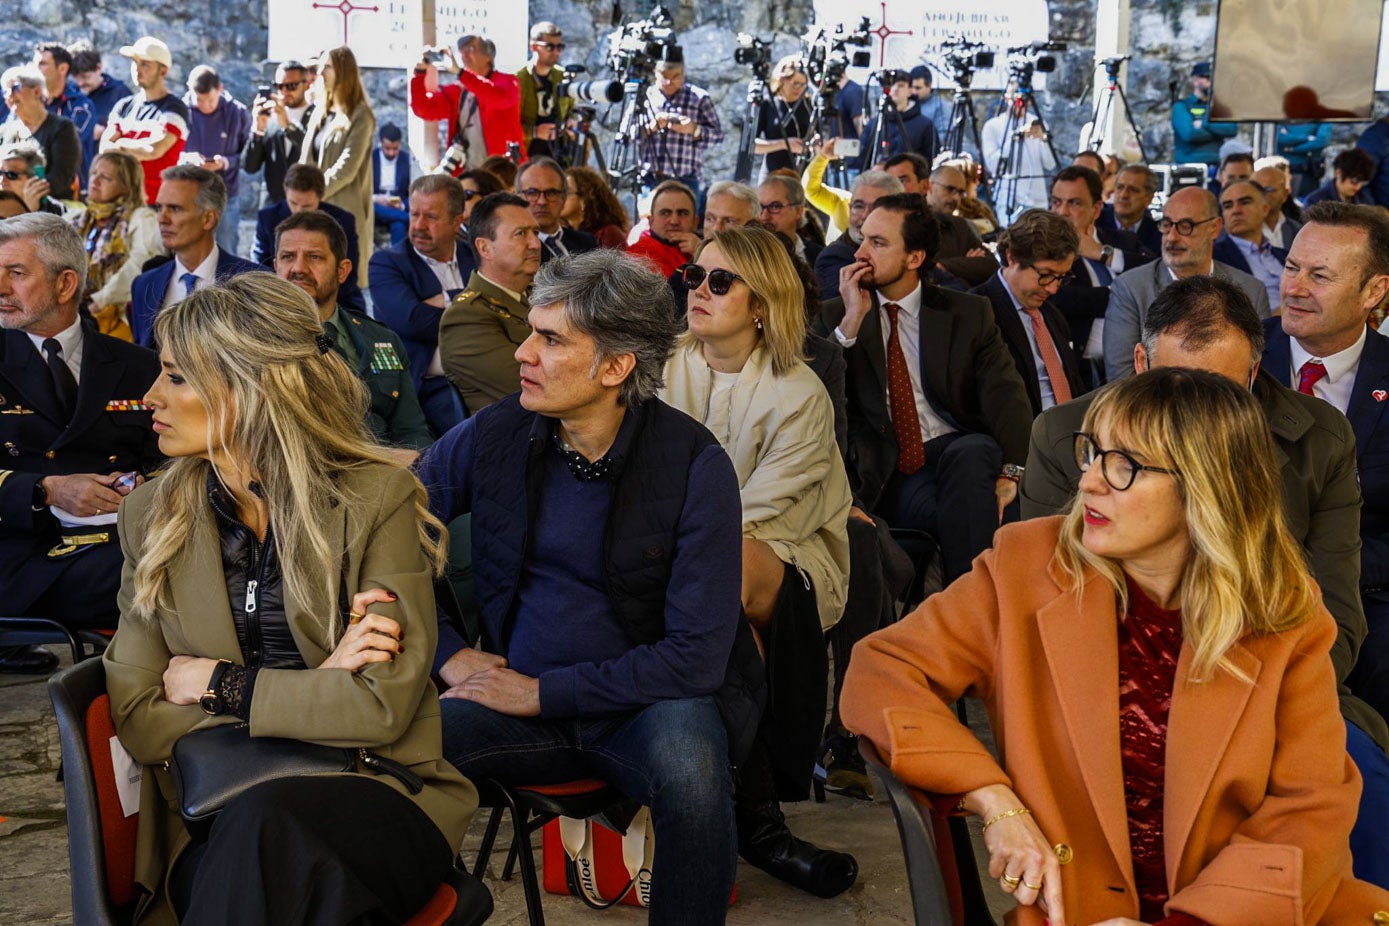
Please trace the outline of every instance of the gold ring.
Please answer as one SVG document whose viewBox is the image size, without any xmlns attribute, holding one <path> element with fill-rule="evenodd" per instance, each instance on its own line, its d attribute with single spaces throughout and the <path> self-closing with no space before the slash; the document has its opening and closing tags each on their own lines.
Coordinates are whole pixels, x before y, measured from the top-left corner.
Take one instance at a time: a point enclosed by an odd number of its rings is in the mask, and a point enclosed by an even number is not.
<svg viewBox="0 0 1389 926">
<path fill-rule="evenodd" d="M 1040 883 L 1035 885 L 1028 883 L 1024 881 L 1023 886 L 1031 890 L 1035 891 L 1039 891 L 1044 886 Z"/>
<path fill-rule="evenodd" d="M 350 624 L 355 624 L 364 619 L 367 614 L 353 610 L 349 612 Z"/>
<path fill-rule="evenodd" d="M 1022 877 L 1010 877 L 1005 874 L 1000 880 L 1006 886 L 1014 889 L 1022 883 Z"/>
</svg>

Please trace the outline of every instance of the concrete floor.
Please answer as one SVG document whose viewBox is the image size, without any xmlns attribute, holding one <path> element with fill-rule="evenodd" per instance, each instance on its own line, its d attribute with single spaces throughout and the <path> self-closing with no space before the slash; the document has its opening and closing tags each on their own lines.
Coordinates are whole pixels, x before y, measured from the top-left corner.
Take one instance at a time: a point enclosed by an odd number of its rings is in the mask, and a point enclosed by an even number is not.
<svg viewBox="0 0 1389 926">
<path fill-rule="evenodd" d="M 43 678 L 0 675 L 0 926 L 34 926 L 72 923 L 63 790 L 55 775 L 60 756 L 57 733 Z M 886 799 L 867 803 L 832 796 L 826 804 L 803 803 L 784 807 L 794 832 L 820 845 L 854 852 L 861 870 L 856 886 L 832 900 L 820 900 L 793 889 L 744 864 L 738 872 L 738 902 L 729 910 L 729 926 L 784 923 L 799 926 L 831 926 L 907 924 L 911 922 L 910 893 L 894 820 Z M 573 924 L 644 924 L 646 912 L 629 906 L 598 913 L 570 897 L 544 895 L 546 921 L 554 926 Z M 486 880 L 497 908 L 489 923 L 504 926 L 527 923 L 519 876 L 506 883 L 498 880 L 505 852 L 495 850 Z M 474 857 L 485 820 L 479 814 L 465 844 L 464 858 Z M 504 826 L 498 845 L 506 845 L 510 834 Z M 1005 898 L 995 891 L 999 912 Z"/>
</svg>

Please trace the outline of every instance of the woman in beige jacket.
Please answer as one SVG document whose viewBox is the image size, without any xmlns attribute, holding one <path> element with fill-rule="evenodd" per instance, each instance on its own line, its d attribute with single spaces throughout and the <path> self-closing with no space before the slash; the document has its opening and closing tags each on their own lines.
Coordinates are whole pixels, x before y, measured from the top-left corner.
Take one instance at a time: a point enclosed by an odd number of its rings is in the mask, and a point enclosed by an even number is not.
<svg viewBox="0 0 1389 926">
<path fill-rule="evenodd" d="M 801 358 L 805 329 L 803 288 L 786 251 L 774 234 L 762 228 L 735 228 L 707 238 L 683 275 L 688 294 L 687 331 L 666 367 L 663 399 L 705 424 L 732 458 L 740 487 L 743 517 L 742 609 L 770 656 L 773 709 L 764 720 L 758 745 L 739 771 L 737 812 L 740 852 L 747 861 L 792 884 L 820 896 L 833 896 L 853 884 L 857 869 L 852 855 L 818 849 L 789 834 L 776 799 L 801 799 L 809 780 L 826 705 L 824 631 L 835 625 L 843 612 L 849 571 L 847 525 L 851 494 L 834 435 L 832 403 L 823 385 Z"/>
<path fill-rule="evenodd" d="M 360 243 L 359 265 L 355 269 L 360 287 L 367 288 L 367 270 L 372 251 L 374 220 L 372 159 L 376 122 L 363 87 L 355 57 L 350 48 L 343 46 L 326 51 L 320 58 L 316 98 L 322 102 L 316 107 L 305 128 L 305 137 L 300 160 L 317 166 L 323 171 L 326 187 L 324 201 L 349 211 L 356 221 Z"/>
<path fill-rule="evenodd" d="M 263 273 L 204 289 L 160 314 L 156 327 L 164 370 L 143 401 L 152 407 L 160 448 L 173 462 L 120 506 L 120 536 L 125 559 L 120 595 L 121 623 L 104 659 L 116 730 L 122 744 L 144 768 L 136 849 L 137 922 L 324 924 L 406 920 L 423 906 L 447 875 L 478 801 L 474 788 L 441 755 L 440 706 L 429 676 L 437 632 L 431 580 L 444 559 L 422 485 L 369 438 L 364 422 L 365 388 L 324 338 L 313 302 L 300 288 Z M 210 828 L 185 826 L 167 763 L 177 740 L 215 726 L 244 723 L 251 738 L 280 737 L 340 747 L 349 772 L 280 778 L 252 786 L 226 803 Z M 382 588 L 392 599 L 362 616 L 351 604 Z"/>
</svg>

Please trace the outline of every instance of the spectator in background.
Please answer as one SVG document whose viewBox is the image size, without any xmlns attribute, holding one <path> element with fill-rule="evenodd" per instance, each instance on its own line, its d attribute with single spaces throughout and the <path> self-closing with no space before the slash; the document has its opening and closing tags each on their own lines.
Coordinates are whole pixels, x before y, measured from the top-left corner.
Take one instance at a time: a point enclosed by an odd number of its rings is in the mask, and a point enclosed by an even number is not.
<svg viewBox="0 0 1389 926">
<path fill-rule="evenodd" d="M 1222 155 L 1215 179 L 1207 184 L 1207 188 L 1218 198 L 1222 189 L 1227 185 L 1250 179 L 1254 171 L 1254 158 L 1246 146 L 1246 150 L 1238 150 Z M 1235 146 L 1238 142 L 1229 142 L 1226 146 Z"/>
<path fill-rule="evenodd" d="M 707 237 L 726 228 L 741 227 L 749 224 L 760 216 L 761 208 L 760 201 L 755 190 L 748 185 L 729 180 L 716 181 L 710 186 L 703 218 L 703 236 Z"/>
<path fill-rule="evenodd" d="M 398 126 L 388 122 L 381 126 L 378 135 L 379 143 L 373 153 L 372 163 L 373 183 L 373 198 L 376 226 L 388 226 L 392 245 L 404 240 L 408 233 L 408 195 L 411 171 L 409 154 L 402 155 L 402 132 Z"/>
<path fill-rule="evenodd" d="M 933 92 L 933 76 L 929 66 L 923 64 L 913 67 L 910 72 L 911 91 L 922 116 L 931 121 L 936 131 L 936 150 L 944 143 L 944 136 L 950 128 L 949 121 L 952 104 L 945 96 Z"/>
<path fill-rule="evenodd" d="M 1120 169 L 1115 178 L 1112 201 L 1105 204 L 1097 221 L 1097 227 L 1125 231 L 1135 235 L 1144 248 L 1155 254 L 1161 251 L 1162 235 L 1150 213 L 1149 208 L 1160 184 L 1160 178 L 1144 164 L 1130 164 Z"/>
<path fill-rule="evenodd" d="M 1301 221 L 1288 216 L 1283 210 L 1290 195 L 1289 183 L 1291 179 L 1287 173 L 1274 166 L 1257 167 L 1251 179 L 1263 192 L 1270 208 L 1266 223 L 1268 236 L 1273 245 L 1288 250 L 1302 225 Z"/>
<path fill-rule="evenodd" d="M 433 47 L 426 47 L 414 67 L 409 96 L 412 113 L 425 121 L 444 121 L 448 148 L 444 158 L 452 175 L 457 176 L 464 171 L 480 168 L 489 155 L 478 98 L 460 82 L 439 85 L 438 50 Z M 498 154 L 506 154 L 504 144 Z"/>
<path fill-rule="evenodd" d="M 667 180 L 658 185 L 652 194 L 650 224 L 635 242 L 627 247 L 627 252 L 645 258 L 665 279 L 692 258 L 700 240 L 696 230 L 697 221 L 695 192 L 679 181 Z"/>
<path fill-rule="evenodd" d="M 530 34 L 531 60 L 517 74 L 520 93 L 520 116 L 523 138 L 528 156 L 554 156 L 552 145 L 573 107 L 573 100 L 558 93 L 566 74 L 558 64 L 565 47 L 561 29 L 554 22 L 542 21 L 531 27 Z"/>
<path fill-rule="evenodd" d="M 753 153 L 765 156 L 758 181 L 774 170 L 785 168 L 800 168 L 796 158 L 804 153 L 813 123 L 813 111 L 810 100 L 805 96 L 809 81 L 803 59 L 794 55 L 781 58 L 773 68 L 768 86 L 771 95 L 761 105 Z"/>
<path fill-rule="evenodd" d="M 258 94 L 253 104 L 254 115 L 251 134 L 244 153 L 243 169 L 250 174 L 264 169 L 264 184 L 261 196 L 261 207 L 284 200 L 283 181 L 289 166 L 299 162 L 302 151 L 305 122 L 315 107 L 306 99 L 310 81 L 308 69 L 298 61 L 291 60 L 281 63 L 277 68 L 269 97 Z"/>
<path fill-rule="evenodd" d="M 34 141 L 30 140 L 0 146 L 0 188 L 21 198 L 30 212 L 42 211 L 59 215 L 64 213 L 64 208 L 50 198 L 48 181 L 37 175 L 44 166 L 44 153 Z"/>
<path fill-rule="evenodd" d="M 163 170 L 176 164 L 183 150 L 189 129 L 189 112 L 181 100 L 169 93 L 164 80 L 173 62 L 166 43 L 145 35 L 133 45 L 121 47 L 121 54 L 131 59 L 131 75 L 138 88 L 134 94 L 119 101 L 113 109 L 100 143 L 101 151 L 117 149 L 126 151 L 141 161 L 145 172 L 145 189 L 147 200 L 152 206 L 156 200 Z"/>
<path fill-rule="evenodd" d="M 239 189 L 242 153 L 250 138 L 251 118 L 246 107 L 224 90 L 218 71 L 208 65 L 198 65 L 189 73 L 184 101 L 190 112 L 189 131 L 182 160 L 190 163 L 195 155 L 200 166 L 221 176 L 227 191 L 228 206 L 221 218 L 216 236 L 219 246 L 232 253 L 239 253 Z"/>
<path fill-rule="evenodd" d="M 1369 185 L 1376 175 L 1376 163 L 1369 153 L 1355 146 L 1342 151 L 1333 161 L 1333 177 L 1307 195 L 1304 201 L 1305 207 L 1327 200 L 1355 204 L 1375 204 L 1375 199 Z"/>
<path fill-rule="evenodd" d="M 1179 163 L 1195 162 L 1213 166 L 1219 161 L 1220 146 L 1224 141 L 1237 135 L 1238 125 L 1231 123 L 1209 123 L 1209 108 L 1212 72 L 1210 62 L 1199 62 L 1192 70 L 1191 82 L 1193 92 L 1190 96 L 1173 104 L 1171 120 L 1174 137 L 1174 159 Z"/>
<path fill-rule="evenodd" d="M 45 78 L 48 111 L 71 121 L 77 129 L 82 155 L 81 162 L 76 168 L 81 191 L 85 193 L 87 173 L 97 152 L 97 143 L 94 132 L 96 124 L 95 106 L 72 77 L 72 55 L 62 43 L 51 41 L 36 43 L 33 58 L 34 64 Z"/>
<path fill-rule="evenodd" d="M 82 160 L 79 133 L 70 120 L 53 114 L 44 104 L 45 87 L 43 75 L 33 67 L 8 68 L 0 78 L 6 104 L 10 110 L 10 116 L 0 127 L 0 146 L 32 140 L 44 151 L 43 178 L 48 183 L 50 195 L 57 200 L 77 200 L 77 176 Z"/>
<path fill-rule="evenodd" d="M 485 170 L 478 169 L 467 171 L 457 177 L 464 194 L 463 220 L 459 234 L 465 238 L 468 234 L 468 224 L 473 210 L 480 199 L 491 194 L 507 190 L 497 176 Z"/>
<path fill-rule="evenodd" d="M 0 221 L 31 212 L 21 196 L 6 189 L 0 189 Z"/>
<path fill-rule="evenodd" d="M 663 58 L 656 66 L 657 82 L 647 90 L 647 100 L 655 119 L 644 126 L 643 160 L 650 162 L 657 173 L 667 175 L 689 186 L 700 197 L 705 187 L 703 156 L 709 149 L 723 142 L 724 135 L 713 99 L 706 90 L 687 82 L 683 55 L 678 47 L 663 46 Z"/>
<path fill-rule="evenodd" d="M 1318 185 L 1324 168 L 1324 152 L 1330 141 L 1333 127 L 1330 123 L 1278 123 L 1276 138 L 1276 153 L 1286 158 L 1289 164 L 1290 172 L 1295 178 L 1295 195 L 1302 196 Z"/>
<path fill-rule="evenodd" d="M 459 54 L 462 60 L 462 69 L 454 67 L 462 85 L 477 98 L 483 134 L 488 155 L 508 155 L 511 143 L 524 147 L 520 115 L 520 85 L 516 76 L 495 70 L 496 43 L 480 35 L 464 35 L 458 42 Z"/>
<path fill-rule="evenodd" d="M 566 170 L 570 191 L 561 216 L 569 227 L 583 231 L 593 236 L 600 246 L 620 250 L 625 249 L 627 236 L 631 224 L 628 214 L 604 177 L 591 167 L 577 166 Z"/>
<path fill-rule="evenodd" d="M 835 105 L 835 117 L 838 121 L 832 137 L 839 138 L 857 138 L 861 134 L 864 121 L 865 95 L 863 86 L 850 79 L 846 68 L 838 83 Z"/>
<path fill-rule="evenodd" d="M 802 224 L 805 220 L 805 195 L 800 183 L 796 178 L 770 174 L 759 186 L 757 191 L 760 205 L 760 218 L 767 227 L 786 236 L 796 243 L 796 254 L 812 266 L 825 244 L 802 231 Z"/>
<path fill-rule="evenodd" d="M 1222 190 L 1220 201 L 1224 232 L 1215 242 L 1213 252 L 1215 259 L 1254 276 L 1265 287 L 1270 306 L 1278 306 L 1279 288 L 1288 251 L 1271 243 L 1265 221 L 1270 210 L 1262 189 L 1251 180 L 1231 183 Z"/>
<path fill-rule="evenodd" d="M 506 156 L 487 156 L 478 169 L 492 173 L 503 185 L 508 191 L 514 187 L 517 171 L 517 165 Z"/>
<path fill-rule="evenodd" d="M 934 159 L 938 145 L 935 125 L 922 114 L 920 106 L 912 96 L 910 76 L 906 71 L 896 71 L 886 97 L 893 104 L 890 112 L 885 104 L 870 123 L 866 124 L 860 139 L 861 151 L 858 163 L 861 170 L 903 153 L 915 153 L 926 159 L 928 165 Z"/>
<path fill-rule="evenodd" d="M 295 164 L 290 167 L 284 178 L 285 200 L 260 209 L 257 216 L 256 240 L 252 251 L 252 260 L 270 270 L 275 270 L 275 229 L 291 215 L 307 211 L 321 211 L 336 221 L 343 231 L 345 240 L 344 258 L 352 264 L 353 274 L 337 286 L 335 300 L 354 312 L 366 315 L 365 299 L 357 282 L 356 265 L 360 255 L 359 237 L 354 216 L 348 211 L 323 201 L 326 185 L 322 172 L 311 164 Z"/>
<path fill-rule="evenodd" d="M 90 170 L 87 206 L 66 216 L 82 237 L 88 260 L 86 284 L 78 303 L 94 320 L 100 332 L 128 341 L 132 340 L 129 313 L 132 285 L 147 261 L 164 253 L 155 212 L 145 202 L 143 186 L 144 175 L 139 162 L 124 151 L 109 151 L 98 155 Z"/>
<path fill-rule="evenodd" d="M 103 135 L 112 109 L 119 100 L 132 94 L 130 88 L 123 82 L 103 72 L 103 65 L 100 53 L 90 41 L 81 40 L 68 46 L 67 51 L 71 57 L 71 77 L 91 101 L 94 111 L 93 140 L 98 143 Z"/>
<path fill-rule="evenodd" d="M 326 51 L 318 61 L 319 72 L 316 84 L 321 102 L 307 121 L 300 162 L 314 164 L 323 172 L 326 186 L 323 199 L 353 214 L 358 231 L 367 230 L 368 234 L 359 238 L 362 263 L 357 269 L 359 286 L 367 286 L 367 265 L 373 249 L 373 237 L 369 232 L 374 229 L 371 162 L 372 140 L 375 134 L 375 118 L 365 94 L 355 56 L 346 45 Z"/>
<path fill-rule="evenodd" d="M 560 218 L 564 204 L 570 193 L 564 169 L 552 158 L 538 157 L 528 161 L 519 168 L 516 180 L 516 191 L 524 198 L 539 226 L 542 245 L 542 261 L 565 256 L 571 253 L 582 253 L 599 247 L 596 238 L 577 228 L 564 229 Z"/>
</svg>

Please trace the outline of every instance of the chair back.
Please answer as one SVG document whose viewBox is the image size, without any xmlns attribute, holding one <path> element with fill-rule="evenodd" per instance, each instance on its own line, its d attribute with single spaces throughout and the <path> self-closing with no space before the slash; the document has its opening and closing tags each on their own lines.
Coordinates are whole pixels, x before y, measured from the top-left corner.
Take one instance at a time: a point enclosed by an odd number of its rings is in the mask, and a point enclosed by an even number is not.
<svg viewBox="0 0 1389 926">
<path fill-rule="evenodd" d="M 63 764 L 74 922 L 106 925 L 129 922 L 129 907 L 137 897 L 134 879 L 135 845 L 139 814 L 126 817 L 121 808 L 111 756 L 110 741 L 115 734 L 105 683 L 104 666 L 100 659 L 88 659 L 50 676 L 48 686 L 58 725 Z"/>
</svg>

